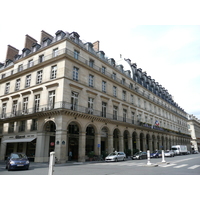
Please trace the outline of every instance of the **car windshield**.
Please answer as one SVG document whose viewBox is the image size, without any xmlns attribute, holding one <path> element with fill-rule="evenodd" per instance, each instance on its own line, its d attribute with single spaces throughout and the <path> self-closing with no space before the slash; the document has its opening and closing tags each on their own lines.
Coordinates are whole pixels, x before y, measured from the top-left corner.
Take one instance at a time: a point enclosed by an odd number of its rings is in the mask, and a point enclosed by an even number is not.
<svg viewBox="0 0 200 200">
<path fill-rule="evenodd" d="M 158 152 L 159 151 L 155 151 L 153 152 L 154 154 Z"/>
<path fill-rule="evenodd" d="M 172 150 L 177 150 L 177 148 L 173 147 Z"/>
<path fill-rule="evenodd" d="M 138 152 L 133 155 L 139 155 L 141 153 Z"/>
<path fill-rule="evenodd" d="M 109 156 L 117 155 L 116 154 L 116 153 L 110 153 Z"/>
<path fill-rule="evenodd" d="M 20 153 L 16 154 L 11 154 L 11 158 L 27 158 L 25 154 L 21 154 Z"/>
</svg>

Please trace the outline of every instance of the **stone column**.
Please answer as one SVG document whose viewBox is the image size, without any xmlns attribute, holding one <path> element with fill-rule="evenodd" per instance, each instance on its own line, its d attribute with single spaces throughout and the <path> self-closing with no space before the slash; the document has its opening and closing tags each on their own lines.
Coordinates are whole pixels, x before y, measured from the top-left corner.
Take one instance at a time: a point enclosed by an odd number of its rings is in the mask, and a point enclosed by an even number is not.
<svg viewBox="0 0 200 200">
<path fill-rule="evenodd" d="M 113 135 L 108 134 L 108 153 L 114 152 L 113 151 Z"/>
<path fill-rule="evenodd" d="M 132 150 L 131 151 L 131 156 L 133 152 L 133 145 L 132 136 L 128 136 L 128 149 Z"/>
<path fill-rule="evenodd" d="M 146 152 L 147 151 L 147 147 L 146 138 L 144 135 L 143 140 L 143 151 Z"/>
<path fill-rule="evenodd" d="M 2 160 L 2 162 L 5 158 L 6 151 L 7 143 L 1 143 L 4 141 L 1 141 L 0 150 L 0 160 Z"/>
<path fill-rule="evenodd" d="M 68 150 L 67 145 L 68 145 L 67 136 L 67 131 L 65 130 L 56 130 L 55 147 L 55 157 L 57 158 L 57 162 L 60 163 L 65 163 L 67 160 L 67 148 Z"/>
<path fill-rule="evenodd" d="M 36 148 L 35 153 L 35 162 L 44 162 L 44 154 L 45 138 L 45 133 L 38 133 L 37 136 Z"/>
<path fill-rule="evenodd" d="M 78 162 L 85 162 L 85 152 L 86 138 L 86 132 L 82 132 L 80 133 L 79 131 L 79 142 L 78 157 Z"/>
<path fill-rule="evenodd" d="M 94 149 L 95 155 L 101 155 L 101 135 L 102 134 L 99 133 L 95 134 L 95 140 L 94 145 L 95 145 Z M 97 146 L 100 145 L 100 147 Z"/>
<path fill-rule="evenodd" d="M 137 148 L 140 152 L 141 149 L 140 148 L 140 138 L 138 137 L 136 137 L 136 150 Z"/>
<path fill-rule="evenodd" d="M 124 150 L 123 143 L 124 145 L 123 140 L 123 136 L 120 135 L 119 138 L 119 151 L 124 151 Z"/>
<path fill-rule="evenodd" d="M 152 138 L 149 138 L 149 149 L 151 153 L 153 151 L 152 144 Z"/>
</svg>

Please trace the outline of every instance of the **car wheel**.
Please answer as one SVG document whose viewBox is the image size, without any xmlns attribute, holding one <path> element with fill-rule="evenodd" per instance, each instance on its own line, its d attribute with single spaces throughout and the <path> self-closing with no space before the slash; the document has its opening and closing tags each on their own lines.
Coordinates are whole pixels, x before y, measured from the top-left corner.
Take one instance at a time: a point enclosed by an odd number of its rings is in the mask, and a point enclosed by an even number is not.
<svg viewBox="0 0 200 200">
<path fill-rule="evenodd" d="M 118 162 L 118 159 L 116 157 L 115 162 Z"/>
<path fill-rule="evenodd" d="M 10 169 L 10 165 L 8 165 L 7 168 L 8 171 L 12 170 Z"/>
<path fill-rule="evenodd" d="M 125 161 L 125 157 L 124 156 L 123 161 Z"/>
<path fill-rule="evenodd" d="M 139 160 L 143 159 L 141 158 L 143 157 L 139 157 Z"/>
</svg>

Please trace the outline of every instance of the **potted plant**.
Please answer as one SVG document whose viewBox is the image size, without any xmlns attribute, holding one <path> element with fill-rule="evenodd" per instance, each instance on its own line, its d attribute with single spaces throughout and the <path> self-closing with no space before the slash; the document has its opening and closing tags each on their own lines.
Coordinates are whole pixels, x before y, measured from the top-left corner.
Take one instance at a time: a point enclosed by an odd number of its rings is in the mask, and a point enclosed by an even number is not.
<svg viewBox="0 0 200 200">
<path fill-rule="evenodd" d="M 88 154 L 89 160 L 92 161 L 94 156 L 94 152 L 92 151 L 91 150 Z"/>
</svg>

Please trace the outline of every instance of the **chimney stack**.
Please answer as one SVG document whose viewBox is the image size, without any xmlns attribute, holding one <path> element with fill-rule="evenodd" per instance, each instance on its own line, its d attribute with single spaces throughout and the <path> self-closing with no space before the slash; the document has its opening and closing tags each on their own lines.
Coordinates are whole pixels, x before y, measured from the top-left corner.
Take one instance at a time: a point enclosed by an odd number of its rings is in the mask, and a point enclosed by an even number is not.
<svg viewBox="0 0 200 200">
<path fill-rule="evenodd" d="M 10 45 L 8 45 L 7 49 L 6 60 L 11 59 L 9 60 L 14 60 L 15 55 L 18 55 L 19 51 L 19 50 L 15 48 Z"/>
<path fill-rule="evenodd" d="M 40 44 L 42 44 L 43 39 L 46 38 L 51 38 L 49 39 L 53 40 L 53 36 L 42 30 L 41 33 L 41 37 Z"/>
<path fill-rule="evenodd" d="M 33 44 L 38 42 L 36 41 L 38 40 L 36 40 L 30 36 L 28 35 L 26 35 L 25 39 L 25 43 L 24 48 L 27 48 L 31 50 Z"/>
<path fill-rule="evenodd" d="M 99 52 L 99 41 L 97 41 L 93 43 L 93 49 L 97 52 Z"/>
</svg>

